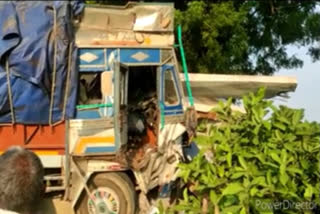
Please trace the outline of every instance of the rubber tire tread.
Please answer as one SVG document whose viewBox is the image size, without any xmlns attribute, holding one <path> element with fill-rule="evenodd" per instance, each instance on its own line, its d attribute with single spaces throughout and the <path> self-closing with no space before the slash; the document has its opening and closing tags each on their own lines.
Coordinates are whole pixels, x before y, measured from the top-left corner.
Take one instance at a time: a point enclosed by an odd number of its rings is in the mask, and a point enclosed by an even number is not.
<svg viewBox="0 0 320 214">
<path fill-rule="evenodd" d="M 106 173 L 99 173 L 92 176 L 88 183 L 89 190 L 93 190 L 99 187 L 107 187 L 113 189 L 118 195 L 120 202 L 120 210 L 119 214 L 134 214 L 136 207 L 136 194 L 132 182 L 129 177 L 125 173 L 121 172 L 110 172 Z M 83 191 L 76 207 L 76 214 L 89 214 L 87 205 L 88 197 L 87 192 Z"/>
</svg>

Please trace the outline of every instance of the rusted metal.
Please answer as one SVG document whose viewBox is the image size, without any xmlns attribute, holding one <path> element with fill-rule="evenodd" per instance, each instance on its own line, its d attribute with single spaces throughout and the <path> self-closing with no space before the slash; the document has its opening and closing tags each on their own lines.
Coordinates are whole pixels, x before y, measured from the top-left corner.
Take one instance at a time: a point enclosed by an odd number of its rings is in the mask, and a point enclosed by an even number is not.
<svg viewBox="0 0 320 214">
<path fill-rule="evenodd" d="M 186 112 L 185 115 L 185 123 L 187 130 L 188 135 L 190 140 L 196 135 L 197 119 L 197 113 L 194 107 L 189 107 Z"/>
<path fill-rule="evenodd" d="M 206 119 L 214 121 L 218 120 L 217 119 L 217 114 L 214 112 L 205 112 L 197 111 L 197 118 L 200 119 Z"/>
<path fill-rule="evenodd" d="M 148 164 L 150 156 L 149 156 L 151 152 L 156 152 L 157 148 L 157 140 L 158 118 L 159 112 L 157 106 L 157 99 L 155 93 L 151 93 L 150 95 L 143 98 L 135 104 L 128 105 L 128 114 L 120 113 L 121 117 L 125 117 L 129 114 L 128 125 L 129 125 L 128 140 L 127 144 L 123 145 L 117 153 L 117 161 L 122 164 L 130 168 L 138 171 L 145 167 Z"/>
<path fill-rule="evenodd" d="M 92 7 L 86 7 L 80 22 L 74 24 L 77 29 L 76 42 L 78 46 L 137 46 L 172 46 L 174 43 L 174 36 L 173 32 L 174 22 L 174 7 L 171 3 L 155 5 L 147 4 L 139 4 L 131 2 L 124 6 L 106 7 L 102 8 Z"/>
</svg>

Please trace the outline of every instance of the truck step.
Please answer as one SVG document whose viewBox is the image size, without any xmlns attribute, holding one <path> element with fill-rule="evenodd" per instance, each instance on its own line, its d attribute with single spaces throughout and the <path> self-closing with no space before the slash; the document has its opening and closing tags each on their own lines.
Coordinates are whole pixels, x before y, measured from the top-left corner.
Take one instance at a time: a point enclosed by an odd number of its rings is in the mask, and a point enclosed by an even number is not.
<svg viewBox="0 0 320 214">
<path fill-rule="evenodd" d="M 61 181 L 65 178 L 59 174 L 56 175 L 48 175 L 44 177 L 44 180 L 47 181 L 51 181 L 55 180 L 56 181 L 61 180 Z"/>
<path fill-rule="evenodd" d="M 62 191 L 66 189 L 65 186 L 48 186 L 50 187 L 46 187 L 46 193 L 58 191 Z"/>
<path fill-rule="evenodd" d="M 65 187 L 64 180 L 64 176 L 60 175 L 62 174 L 56 173 L 58 174 L 49 174 L 44 177 L 44 180 L 46 184 L 46 193 L 54 192 L 58 191 L 62 191 L 66 189 Z"/>
</svg>

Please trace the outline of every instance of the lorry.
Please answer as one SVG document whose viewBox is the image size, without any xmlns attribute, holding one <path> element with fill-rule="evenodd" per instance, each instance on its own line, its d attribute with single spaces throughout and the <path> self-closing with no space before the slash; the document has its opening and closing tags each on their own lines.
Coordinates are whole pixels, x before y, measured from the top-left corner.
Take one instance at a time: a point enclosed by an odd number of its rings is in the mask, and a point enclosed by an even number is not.
<svg viewBox="0 0 320 214">
<path fill-rule="evenodd" d="M 196 121 L 190 86 L 186 85 L 189 99 L 185 98 L 182 82 L 179 76 L 179 65 L 175 52 L 178 46 L 183 54 L 181 39 L 179 46 L 175 45 L 174 26 L 174 5 L 170 3 L 141 3 L 133 2 L 120 6 L 84 6 L 83 2 L 69 1 L 11 1 L 0 2 L 0 152 L 4 151 L 12 145 L 18 145 L 33 151 L 40 157 L 46 172 L 45 180 L 47 193 L 61 192 L 63 200 L 70 201 L 75 212 L 84 214 L 107 213 L 132 214 L 138 210 L 138 197 L 141 211 L 144 206 L 150 206 L 148 192 L 156 190 L 156 195 L 168 196 L 171 185 L 176 179 L 178 171 L 177 166 L 180 162 L 189 160 L 186 152 L 189 147 L 195 131 Z M 188 80 L 187 71 L 184 78 Z"/>
</svg>

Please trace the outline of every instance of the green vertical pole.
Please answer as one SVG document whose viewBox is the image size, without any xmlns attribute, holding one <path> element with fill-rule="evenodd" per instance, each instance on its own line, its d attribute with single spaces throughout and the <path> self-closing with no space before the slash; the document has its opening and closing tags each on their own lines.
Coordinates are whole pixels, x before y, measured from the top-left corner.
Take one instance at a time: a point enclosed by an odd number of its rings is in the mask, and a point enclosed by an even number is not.
<svg viewBox="0 0 320 214">
<path fill-rule="evenodd" d="M 185 80 L 188 96 L 189 101 L 190 105 L 190 106 L 194 106 L 194 102 L 191 89 L 188 73 L 188 70 L 186 61 L 185 54 L 182 41 L 182 32 L 181 25 L 179 25 L 177 29 L 178 37 L 179 46 L 181 55 L 183 71 L 184 71 Z"/>
</svg>

